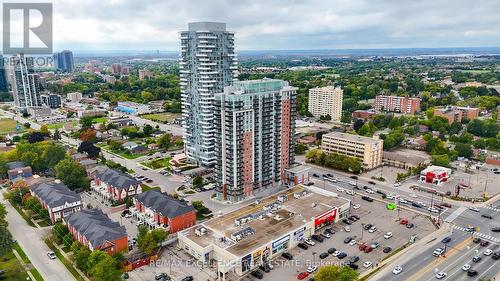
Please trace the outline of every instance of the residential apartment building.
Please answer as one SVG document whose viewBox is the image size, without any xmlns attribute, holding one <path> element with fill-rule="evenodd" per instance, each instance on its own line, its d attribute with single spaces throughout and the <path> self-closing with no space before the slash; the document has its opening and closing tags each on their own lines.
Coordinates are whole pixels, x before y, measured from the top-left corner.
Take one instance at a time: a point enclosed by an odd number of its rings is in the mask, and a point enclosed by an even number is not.
<svg viewBox="0 0 500 281">
<path fill-rule="evenodd" d="M 335 153 L 357 158 L 361 160 L 365 169 L 372 169 L 381 165 L 383 152 L 383 140 L 345 133 L 331 132 L 322 136 L 322 140 L 321 149 L 326 152 L 331 153 Z"/>
<path fill-rule="evenodd" d="M 81 101 L 83 97 L 81 92 L 70 92 L 69 94 L 68 92 L 66 96 L 68 101 L 75 103 L 77 103 Z"/>
<path fill-rule="evenodd" d="M 184 135 L 185 152 L 189 160 L 197 162 L 204 166 L 211 166 L 215 164 L 215 150 L 214 146 L 215 136 L 213 110 L 213 101 L 215 93 L 223 92 L 225 86 L 231 85 L 237 77 L 237 60 L 234 48 L 234 33 L 226 30 L 226 23 L 204 22 L 189 23 L 188 31 L 184 31 L 180 33 L 181 46 L 180 63 L 179 61 L 182 110 L 182 124 L 186 131 Z"/>
<path fill-rule="evenodd" d="M 74 61 L 73 54 L 72 52 L 68 50 L 64 50 L 64 51 L 56 53 L 55 52 L 53 56 L 54 60 L 54 68 L 59 71 L 64 72 L 73 72 L 75 67 L 74 65 Z"/>
<path fill-rule="evenodd" d="M 33 65 L 33 57 L 26 57 L 23 53 L 10 58 L 8 64 L 9 72 L 8 70 L 8 75 L 14 100 L 15 107 L 20 111 L 26 112 L 28 107 L 38 107 L 42 106 L 42 103 L 40 95 L 39 82 L 39 76 L 34 72 Z"/>
<path fill-rule="evenodd" d="M 233 86 L 224 87 L 224 92 L 215 95 L 214 123 L 216 132 L 215 139 L 215 168 L 217 197 L 221 200 L 235 202 L 243 200 L 263 189 L 275 187 L 286 179 L 285 170 L 295 162 L 295 143 L 294 139 L 296 112 L 296 88 L 289 85 L 286 81 L 270 79 L 248 81 L 236 81 Z"/>
<path fill-rule="evenodd" d="M 122 172 L 102 166 L 94 167 L 94 169 L 91 173 L 92 182 L 91 183 L 91 189 L 95 190 L 100 196 L 106 199 L 114 201 L 121 201 L 127 197 L 142 193 L 142 188 L 141 183 L 131 176 Z"/>
<path fill-rule="evenodd" d="M 376 114 L 375 110 L 371 109 L 367 110 L 357 110 L 353 111 L 351 115 L 352 119 L 361 119 L 365 121 L 370 120 Z"/>
<path fill-rule="evenodd" d="M 477 118 L 479 113 L 479 108 L 464 107 L 448 106 L 444 108 L 438 108 L 434 109 L 434 115 L 437 116 L 443 117 L 447 119 L 450 125 L 455 122 L 459 122 L 460 123 L 464 119 L 472 120 Z"/>
<path fill-rule="evenodd" d="M 90 251 L 99 250 L 103 251 L 111 255 L 122 251 L 126 251 L 128 247 L 128 238 L 125 226 L 121 226 L 119 223 L 112 220 L 100 209 L 95 208 L 93 209 L 84 209 L 78 212 L 72 214 L 65 218 L 64 221 L 76 241 L 89 248 Z"/>
<path fill-rule="evenodd" d="M 139 80 L 152 79 L 153 77 L 153 76 L 152 72 L 146 69 L 142 69 L 138 71 L 139 79 Z"/>
<path fill-rule="evenodd" d="M 195 225 L 196 223 L 196 212 L 193 206 L 189 205 L 183 201 L 178 200 L 156 190 L 150 190 L 133 197 L 133 207 L 131 207 L 131 213 L 140 220 L 145 222 L 145 224 L 151 228 L 162 228 L 166 230 L 170 233 L 175 233 L 179 231 Z"/>
<path fill-rule="evenodd" d="M 406 114 L 414 114 L 420 111 L 420 98 L 411 98 L 407 96 L 401 97 L 402 96 L 397 96 L 377 95 L 374 101 L 373 107 L 374 105 L 375 110 L 379 111 L 394 112 Z"/>
<path fill-rule="evenodd" d="M 83 204 L 80 195 L 70 189 L 63 183 L 58 180 L 51 179 L 47 179 L 31 186 L 30 187 L 30 192 L 40 203 L 42 207 L 48 211 L 52 223 L 59 221 L 68 216 L 82 209 Z"/>
<path fill-rule="evenodd" d="M 44 94 L 46 95 L 41 95 L 42 103 L 47 106 L 51 108 L 60 108 L 62 104 L 61 96 L 56 94 Z"/>
<path fill-rule="evenodd" d="M 339 87 L 330 86 L 322 87 L 321 88 L 317 87 L 309 90 L 308 111 L 314 115 L 312 116 L 319 117 L 329 115 L 333 121 L 340 121 L 342 114 L 343 90 Z"/>
</svg>

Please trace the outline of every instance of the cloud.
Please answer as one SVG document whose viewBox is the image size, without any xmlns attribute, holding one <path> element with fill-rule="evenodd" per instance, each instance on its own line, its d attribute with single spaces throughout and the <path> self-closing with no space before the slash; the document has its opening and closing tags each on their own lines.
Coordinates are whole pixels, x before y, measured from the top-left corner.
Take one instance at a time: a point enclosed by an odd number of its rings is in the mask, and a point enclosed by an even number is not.
<svg viewBox="0 0 500 281">
<path fill-rule="evenodd" d="M 479 3 L 467 0 L 422 0 L 416 1 L 394 0 L 254 0 L 250 1 L 220 0 L 166 0 L 162 1 L 146 0 L 56 0 L 54 4 L 54 40 L 57 49 L 68 48 L 78 50 L 132 50 L 179 50 L 178 32 L 186 29 L 188 22 L 205 20 L 226 22 L 229 29 L 237 33 L 237 49 L 292 49 L 436 47 L 500 46 L 500 0 L 483 0 Z"/>
</svg>

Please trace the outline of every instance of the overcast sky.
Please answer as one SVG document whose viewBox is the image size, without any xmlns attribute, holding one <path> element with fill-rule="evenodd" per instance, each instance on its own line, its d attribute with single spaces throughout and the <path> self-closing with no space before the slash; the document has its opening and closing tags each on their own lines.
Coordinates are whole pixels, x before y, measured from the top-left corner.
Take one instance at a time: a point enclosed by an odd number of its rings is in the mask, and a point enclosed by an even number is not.
<svg viewBox="0 0 500 281">
<path fill-rule="evenodd" d="M 54 41 L 56 50 L 67 48 L 75 50 L 148 50 L 177 51 L 179 47 L 178 31 L 187 29 L 187 23 L 193 21 L 217 21 L 226 22 L 229 29 L 236 32 L 236 42 L 238 50 L 254 50 L 376 48 L 447 47 L 467 47 L 500 46 L 500 0 L 302 0 L 203 0 L 54 0 Z"/>
</svg>

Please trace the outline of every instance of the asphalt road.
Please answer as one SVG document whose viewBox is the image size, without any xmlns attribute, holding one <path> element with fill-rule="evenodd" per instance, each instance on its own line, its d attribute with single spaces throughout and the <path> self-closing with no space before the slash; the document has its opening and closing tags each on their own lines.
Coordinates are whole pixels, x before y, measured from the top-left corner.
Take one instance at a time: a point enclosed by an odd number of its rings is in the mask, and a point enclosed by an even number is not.
<svg viewBox="0 0 500 281">
<path fill-rule="evenodd" d="M 8 201 L 2 199 L 2 203 L 5 205 L 7 212 L 6 220 L 8 221 L 8 228 L 14 239 L 16 239 L 34 266 L 42 276 L 44 280 L 59 281 L 65 281 L 76 280 L 73 276 L 66 268 L 59 259 L 52 260 L 47 257 L 47 252 L 51 251 L 42 239 L 44 235 L 44 230 L 29 226 L 26 222 L 12 206 Z"/>
<path fill-rule="evenodd" d="M 397 275 L 392 274 L 390 271 L 386 270 L 375 276 L 373 280 L 437 280 L 435 276 L 437 272 L 444 271 L 448 276 L 442 280 L 478 280 L 482 279 L 487 280 L 499 275 L 500 263 L 489 256 L 483 256 L 484 250 L 490 249 L 496 252 L 500 251 L 500 234 L 491 232 L 491 227 L 500 226 L 499 214 L 500 210 L 486 207 L 477 212 L 472 211 L 466 208 L 462 208 L 457 212 L 458 216 L 450 218 L 451 232 L 440 237 L 431 243 L 407 256 L 401 258 L 397 263 L 403 268 L 403 272 Z M 439 247 L 444 248 L 444 244 L 440 241 L 447 236 L 451 237 L 452 241 L 446 244 L 447 252 L 444 257 L 437 258 L 432 255 L 435 248 Z M 462 270 L 462 266 L 467 263 L 472 266 L 472 269 L 478 270 L 478 275 L 474 277 L 468 277 L 465 271 Z M 481 238 L 490 242 L 490 245 L 484 247 L 472 242 L 472 236 Z M 464 228 L 468 226 L 479 227 L 476 233 L 466 232 Z M 476 264 L 471 261 L 475 255 L 481 256 L 482 260 Z M 493 219 L 482 218 L 480 214 L 488 214 L 492 215 Z M 392 264 L 390 270 L 396 265 Z"/>
</svg>

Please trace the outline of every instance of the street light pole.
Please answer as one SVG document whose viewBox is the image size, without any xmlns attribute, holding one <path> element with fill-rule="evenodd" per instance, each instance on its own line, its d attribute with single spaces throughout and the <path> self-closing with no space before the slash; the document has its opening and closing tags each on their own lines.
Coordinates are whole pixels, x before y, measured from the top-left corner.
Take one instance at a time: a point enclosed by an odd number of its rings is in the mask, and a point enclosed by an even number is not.
<svg viewBox="0 0 500 281">
<path fill-rule="evenodd" d="M 362 230 L 361 236 L 361 240 L 363 240 L 364 228 L 365 224 L 363 223 L 361 224 L 362 228 L 361 230 Z"/>
</svg>

